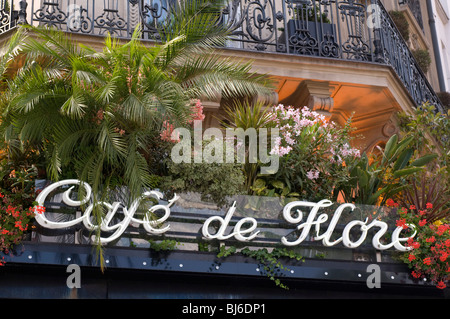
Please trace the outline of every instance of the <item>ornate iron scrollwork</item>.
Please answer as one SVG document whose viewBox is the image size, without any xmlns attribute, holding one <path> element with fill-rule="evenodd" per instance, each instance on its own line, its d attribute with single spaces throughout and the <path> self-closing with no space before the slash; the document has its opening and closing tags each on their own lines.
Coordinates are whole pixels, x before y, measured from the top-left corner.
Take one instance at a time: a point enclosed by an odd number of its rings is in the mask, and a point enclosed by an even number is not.
<svg viewBox="0 0 450 319">
<path fill-rule="evenodd" d="M 288 0 L 287 5 L 289 14 L 292 15 L 292 19 L 288 21 L 288 39 L 289 51 L 296 54 L 313 55 L 317 55 L 319 42 L 316 37 L 311 36 L 309 16 L 314 14 L 314 6 L 311 0 Z"/>
<path fill-rule="evenodd" d="M 52 26 L 56 27 L 60 29 L 63 24 L 66 24 L 68 16 L 60 7 L 60 4 L 58 0 L 48 0 L 43 2 L 42 6 L 32 14 L 34 14 L 34 20 L 40 22 L 41 25 Z"/>
<path fill-rule="evenodd" d="M 11 26 L 11 11 L 9 5 L 6 1 L 7 0 L 0 0 L 0 34 L 6 32 Z"/>
<path fill-rule="evenodd" d="M 103 34 L 107 32 L 113 35 L 117 35 L 121 36 L 123 33 L 123 31 L 127 31 L 127 22 L 123 19 L 119 13 L 118 5 L 118 0 L 104 0 L 104 4 L 103 13 L 99 16 L 94 19 L 95 27 L 100 29 L 99 34 Z"/>
<path fill-rule="evenodd" d="M 288 19 L 287 24 L 288 42 L 289 52 L 296 54 L 320 56 L 338 58 L 340 55 L 340 49 L 336 39 L 337 35 L 336 28 L 330 12 L 331 7 L 334 2 L 333 0 L 287 0 L 286 4 Z"/>
<path fill-rule="evenodd" d="M 68 7 L 68 12 L 69 14 L 67 18 L 67 27 L 69 31 L 74 32 L 90 33 L 92 29 L 93 25 L 93 21 L 88 15 L 88 11 L 80 5 L 73 5 Z"/>
<path fill-rule="evenodd" d="M 144 31 L 150 39 L 158 40 L 162 39 L 159 33 L 159 27 L 168 17 L 172 8 L 171 3 L 167 0 L 143 0 L 141 4 L 140 12 L 143 26 L 144 24 Z"/>
<path fill-rule="evenodd" d="M 362 3 L 358 3 L 354 0 L 350 0 L 346 1 L 339 1 L 338 7 L 343 22 L 345 23 L 348 34 L 347 40 L 342 45 L 342 49 L 349 59 L 363 60 L 368 61 L 370 57 L 370 49 L 365 39 L 365 34 L 366 26 L 365 22 L 366 8 Z"/>
</svg>

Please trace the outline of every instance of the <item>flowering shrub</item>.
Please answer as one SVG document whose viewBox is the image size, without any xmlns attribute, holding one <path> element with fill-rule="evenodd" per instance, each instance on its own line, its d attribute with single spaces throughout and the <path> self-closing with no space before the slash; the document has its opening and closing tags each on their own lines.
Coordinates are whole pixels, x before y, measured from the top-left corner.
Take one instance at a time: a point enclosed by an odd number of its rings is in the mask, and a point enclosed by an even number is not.
<svg viewBox="0 0 450 319">
<path fill-rule="evenodd" d="M 415 231 L 417 232 L 415 236 L 407 241 L 406 245 L 411 250 L 401 256 L 402 261 L 406 263 L 412 271 L 411 275 L 415 278 L 426 278 L 435 283 L 437 288 L 442 289 L 446 288 L 447 284 L 450 279 L 450 225 L 440 221 L 432 223 L 427 222 L 427 216 L 433 207 L 432 203 L 428 203 L 425 210 L 418 210 L 413 204 L 408 209 L 404 207 L 398 209 L 399 218 L 396 225 L 405 229 L 409 229 L 410 235 Z M 392 200 L 388 200 L 387 205 L 395 207 L 400 206 Z"/>
<path fill-rule="evenodd" d="M 42 213 L 45 209 L 41 207 L 32 208 L 35 194 L 34 185 L 34 179 L 37 173 L 35 167 L 28 168 L 11 166 L 3 161 L 0 167 L 0 252 L 8 254 L 13 246 L 19 243 L 25 233 L 30 227 L 30 223 L 34 217 L 34 213 Z M 4 264 L 3 257 L 0 265 Z"/>
<path fill-rule="evenodd" d="M 360 157 L 360 150 L 350 147 L 350 136 L 351 130 L 350 121 L 341 129 L 335 123 L 327 121 L 325 117 L 305 107 L 297 109 L 290 106 L 278 105 L 270 112 L 270 116 L 280 131 L 280 135 L 275 141 L 275 145 L 270 154 L 280 155 L 280 169 L 276 177 L 290 187 L 290 192 L 296 192 L 301 197 L 309 199 L 337 198 L 336 190 L 339 184 L 347 179 L 348 172 L 345 165 Z"/>
<path fill-rule="evenodd" d="M 194 121 L 198 120 L 202 121 L 205 119 L 205 115 L 203 113 L 203 106 L 200 100 L 196 99 L 191 101 L 190 113 L 185 123 L 191 125 Z M 172 136 L 173 131 L 175 130 L 175 126 L 167 120 L 163 121 L 163 126 L 160 135 L 161 140 L 173 143 L 180 142 L 179 136 Z"/>
<path fill-rule="evenodd" d="M 30 227 L 30 223 L 34 217 L 34 214 L 41 214 L 45 211 L 45 207 L 40 206 L 32 207 L 25 209 L 21 206 L 14 204 L 14 203 L 10 196 L 0 193 L 0 252 L 8 254 L 12 247 L 20 242 L 24 234 Z M 0 266 L 4 264 L 4 259 L 0 260 Z"/>
</svg>

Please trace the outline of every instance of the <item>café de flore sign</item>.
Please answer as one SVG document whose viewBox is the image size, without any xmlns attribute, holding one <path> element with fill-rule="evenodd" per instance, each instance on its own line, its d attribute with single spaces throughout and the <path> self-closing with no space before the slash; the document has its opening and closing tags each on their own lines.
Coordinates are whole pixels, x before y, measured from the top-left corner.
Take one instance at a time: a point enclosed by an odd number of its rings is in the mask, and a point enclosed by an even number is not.
<svg viewBox="0 0 450 319">
<path fill-rule="evenodd" d="M 100 243 L 105 244 L 111 242 L 119 238 L 130 225 L 141 225 L 149 234 L 160 235 L 166 233 L 170 228 L 169 218 L 171 213 L 170 208 L 180 198 L 176 195 L 164 205 L 158 202 L 163 198 L 163 194 L 157 191 L 149 191 L 144 193 L 127 208 L 120 202 L 109 203 L 105 202 L 96 203 L 107 209 L 107 213 L 102 219 L 100 225 L 94 225 L 91 220 L 94 205 L 91 201 L 92 189 L 88 184 L 75 180 L 65 180 L 49 185 L 36 198 L 37 206 L 43 206 L 51 193 L 61 187 L 71 186 L 62 195 L 62 200 L 67 206 L 74 207 L 87 206 L 81 216 L 72 220 L 60 222 L 48 220 L 45 213 L 35 213 L 36 220 L 42 227 L 50 229 L 63 229 L 82 223 L 89 230 L 98 230 L 110 233 L 109 237 L 99 237 Z M 369 222 L 368 217 L 364 221 L 354 220 L 346 223 L 340 237 L 332 236 L 344 210 L 349 209 L 352 213 L 356 208 L 355 204 L 347 203 L 339 205 L 335 211 L 325 230 L 321 233 L 321 225 L 325 225 L 329 218 L 328 214 L 319 212 L 320 210 L 334 205 L 330 200 L 323 200 L 319 202 L 297 201 L 291 202 L 283 207 L 282 215 L 285 221 L 297 229 L 297 238 L 291 239 L 286 236 L 280 236 L 280 242 L 286 246 L 298 246 L 308 237 L 311 231 L 315 231 L 314 241 L 322 241 L 323 246 L 330 247 L 341 243 L 346 247 L 353 249 L 362 245 L 366 238 L 370 229 L 377 231 L 372 238 L 372 246 L 378 250 L 386 250 L 392 248 L 401 251 L 406 251 L 410 249 L 402 244 L 415 235 L 408 237 L 401 237 L 403 227 L 397 227 L 393 230 L 388 243 L 382 243 L 381 238 L 388 232 L 389 226 L 386 222 L 376 219 Z M 205 240 L 215 239 L 221 241 L 233 238 L 242 242 L 249 242 L 257 238 L 259 233 L 257 220 L 252 217 L 246 217 L 239 220 L 231 231 L 226 231 L 236 210 L 236 201 L 223 216 L 211 216 L 204 223 L 202 227 L 202 234 Z M 150 207 L 149 212 L 164 211 L 163 215 L 156 219 L 149 219 L 146 213 L 142 219 L 135 216 L 142 200 L 153 197 L 159 204 Z M 84 188 L 84 198 L 77 200 L 71 199 L 71 194 L 76 185 Z M 110 225 L 120 208 L 124 216 L 118 223 Z M 214 222 L 219 224 L 219 228 L 211 233 L 209 226 Z M 349 235 L 353 228 L 359 231 L 359 239 Z M 305 208 L 309 210 L 308 216 L 302 212 Z"/>
</svg>

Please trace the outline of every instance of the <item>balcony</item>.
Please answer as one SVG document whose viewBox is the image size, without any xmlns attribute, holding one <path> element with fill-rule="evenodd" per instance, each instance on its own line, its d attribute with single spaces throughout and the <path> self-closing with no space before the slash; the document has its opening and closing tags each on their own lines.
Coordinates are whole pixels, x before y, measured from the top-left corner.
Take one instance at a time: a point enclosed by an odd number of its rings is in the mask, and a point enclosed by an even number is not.
<svg viewBox="0 0 450 319">
<path fill-rule="evenodd" d="M 438 110 L 442 112 L 443 108 L 436 94 L 424 74 L 421 70 L 393 22 L 379 0 L 349 0 L 345 1 L 333 0 L 230 0 L 229 4 L 221 11 L 219 23 L 224 24 L 232 30 L 232 35 L 227 44 L 227 52 L 240 52 L 238 55 L 254 57 L 260 53 L 275 54 L 270 56 L 272 60 L 296 56 L 326 59 L 333 65 L 346 61 L 364 63 L 369 69 L 374 65 L 381 65 L 394 71 L 396 81 L 400 80 L 412 107 L 417 106 L 427 101 L 437 106 Z M 170 16 L 172 0 L 131 0 L 127 1 L 109 0 L 0 0 L 0 36 L 22 23 L 27 23 L 37 26 L 52 26 L 67 32 L 83 35 L 100 36 L 110 33 L 115 37 L 127 39 L 138 24 L 142 25 L 142 41 L 159 41 L 158 27 Z"/>
</svg>

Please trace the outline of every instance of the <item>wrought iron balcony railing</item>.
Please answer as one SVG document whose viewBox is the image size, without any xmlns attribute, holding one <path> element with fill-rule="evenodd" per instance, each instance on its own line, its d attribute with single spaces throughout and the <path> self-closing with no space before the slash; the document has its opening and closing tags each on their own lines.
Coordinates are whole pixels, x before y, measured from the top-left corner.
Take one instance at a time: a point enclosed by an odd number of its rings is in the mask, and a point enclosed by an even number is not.
<svg viewBox="0 0 450 319">
<path fill-rule="evenodd" d="M 352 60 L 390 65 L 395 71 L 417 105 L 427 102 L 434 104 L 439 111 L 443 111 L 441 103 L 380 0 L 229 0 L 228 4 L 222 11 L 219 23 L 226 24 L 233 32 L 226 46 L 235 49 L 260 51 L 284 54 L 305 55 L 326 58 Z M 5 32 L 21 23 L 50 26 L 69 32 L 96 35 L 102 35 L 108 32 L 117 37 L 128 38 L 139 23 L 142 27 L 142 40 L 159 40 L 158 27 L 170 16 L 173 0 L 8 0 L 0 0 L 0 34 Z"/>
</svg>

